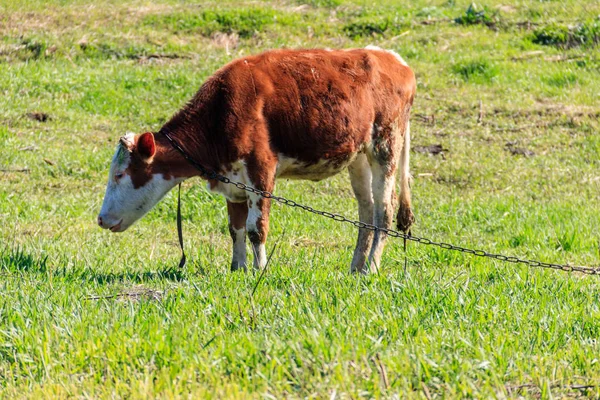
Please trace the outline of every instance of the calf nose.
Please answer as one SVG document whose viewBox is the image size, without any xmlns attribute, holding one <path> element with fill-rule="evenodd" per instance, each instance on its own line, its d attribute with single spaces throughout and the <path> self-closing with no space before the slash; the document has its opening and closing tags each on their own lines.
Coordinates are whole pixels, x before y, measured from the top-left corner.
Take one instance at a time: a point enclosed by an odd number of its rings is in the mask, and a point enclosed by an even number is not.
<svg viewBox="0 0 600 400">
<path fill-rule="evenodd" d="M 101 216 L 99 215 L 97 218 L 97 222 L 100 227 L 103 227 L 103 220 Z"/>
</svg>

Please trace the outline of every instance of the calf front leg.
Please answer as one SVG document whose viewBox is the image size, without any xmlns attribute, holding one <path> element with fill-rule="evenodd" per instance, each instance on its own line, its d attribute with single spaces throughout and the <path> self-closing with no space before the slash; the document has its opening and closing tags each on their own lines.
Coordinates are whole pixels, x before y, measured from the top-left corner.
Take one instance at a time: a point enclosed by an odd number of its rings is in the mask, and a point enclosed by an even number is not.
<svg viewBox="0 0 600 400">
<path fill-rule="evenodd" d="M 233 251 L 231 265 L 231 271 L 235 271 L 242 268 L 245 272 L 247 268 L 246 258 L 247 260 L 246 247 L 246 222 L 248 215 L 248 206 L 247 202 L 235 203 L 227 200 L 227 207 L 229 219 L 229 230 L 233 245 Z"/>
<path fill-rule="evenodd" d="M 269 228 L 269 217 L 271 200 L 254 193 L 248 193 L 248 215 L 246 223 L 247 232 L 252 246 L 254 257 L 254 269 L 260 269 L 266 266 L 267 260 L 265 245 Z M 249 159 L 248 164 L 248 175 L 250 184 L 255 188 L 262 191 L 272 192 L 274 188 L 276 160 L 265 157 L 266 160 Z"/>
<path fill-rule="evenodd" d="M 260 269 L 265 267 L 267 262 L 265 245 L 268 233 L 269 225 L 269 216 L 271 200 L 259 196 L 255 194 L 250 194 L 248 202 L 248 215 L 246 223 L 249 238 L 253 249 L 254 261 L 253 265 L 255 269 Z"/>
</svg>

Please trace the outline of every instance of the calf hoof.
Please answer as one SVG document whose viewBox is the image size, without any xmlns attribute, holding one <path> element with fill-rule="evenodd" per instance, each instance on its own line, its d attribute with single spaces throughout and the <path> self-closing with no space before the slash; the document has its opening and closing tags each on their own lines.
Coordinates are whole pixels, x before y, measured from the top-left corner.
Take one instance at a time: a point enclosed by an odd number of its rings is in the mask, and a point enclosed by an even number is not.
<svg viewBox="0 0 600 400">
<path fill-rule="evenodd" d="M 351 274 L 369 275 L 369 274 L 377 272 L 377 268 L 375 266 L 371 266 L 371 267 L 365 263 L 361 268 L 356 267 L 352 266 L 350 270 Z"/>
<path fill-rule="evenodd" d="M 396 222 L 397 229 L 403 232 L 407 233 L 415 221 L 414 215 L 412 211 L 409 207 L 400 207 L 397 216 L 397 224 Z"/>
<path fill-rule="evenodd" d="M 232 262 L 230 268 L 231 272 L 234 272 L 238 270 L 243 270 L 245 273 L 247 270 L 246 264 L 241 264 L 241 265 L 237 262 Z"/>
</svg>

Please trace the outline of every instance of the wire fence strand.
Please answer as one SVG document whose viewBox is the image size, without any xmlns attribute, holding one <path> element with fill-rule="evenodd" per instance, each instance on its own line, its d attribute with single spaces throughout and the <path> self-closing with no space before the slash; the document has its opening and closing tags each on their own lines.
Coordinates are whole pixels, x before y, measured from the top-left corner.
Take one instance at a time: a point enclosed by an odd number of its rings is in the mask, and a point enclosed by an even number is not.
<svg viewBox="0 0 600 400">
<path fill-rule="evenodd" d="M 489 258 L 510 263 L 526 265 L 532 267 L 552 269 L 569 272 L 578 272 L 589 275 L 600 275 L 600 267 L 580 266 L 565 264 L 550 263 L 493 253 L 477 249 L 472 249 L 439 241 L 435 241 L 424 237 L 414 236 L 409 233 L 404 233 L 391 229 L 383 228 L 363 222 L 350 219 L 340 214 L 320 210 L 274 194 L 270 192 L 257 189 L 244 183 L 232 180 L 213 171 L 207 169 L 190 157 L 184 149 L 166 132 L 160 131 L 180 154 L 206 178 L 233 185 L 239 189 L 252 193 L 290 207 L 299 208 L 305 211 L 341 222 L 350 224 L 360 229 L 382 232 L 391 237 L 402 238 L 406 240 L 422 244 L 481 257 Z"/>
</svg>

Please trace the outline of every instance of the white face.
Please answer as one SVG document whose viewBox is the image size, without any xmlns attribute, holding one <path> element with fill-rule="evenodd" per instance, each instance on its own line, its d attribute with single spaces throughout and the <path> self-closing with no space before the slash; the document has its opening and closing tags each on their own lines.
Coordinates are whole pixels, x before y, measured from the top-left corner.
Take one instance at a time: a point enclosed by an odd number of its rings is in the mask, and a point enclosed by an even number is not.
<svg viewBox="0 0 600 400">
<path fill-rule="evenodd" d="M 179 181 L 178 179 L 165 179 L 161 173 L 154 174 L 150 173 L 149 178 L 144 185 L 135 188 L 132 178 L 127 171 L 132 159 L 132 149 L 134 145 L 134 134 L 127 134 L 119 143 L 111 164 L 109 178 L 103 203 L 98 219 L 98 224 L 105 229 L 109 229 L 113 232 L 121 232 L 125 230 L 152 209 L 168 191 L 174 187 Z"/>
</svg>

